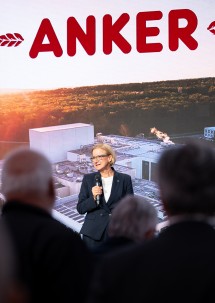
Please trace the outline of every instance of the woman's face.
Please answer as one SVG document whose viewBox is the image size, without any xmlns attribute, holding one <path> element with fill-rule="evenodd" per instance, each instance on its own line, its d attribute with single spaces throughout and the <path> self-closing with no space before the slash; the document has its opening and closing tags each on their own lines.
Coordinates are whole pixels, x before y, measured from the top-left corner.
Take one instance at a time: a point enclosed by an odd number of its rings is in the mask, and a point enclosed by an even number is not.
<svg viewBox="0 0 215 303">
<path fill-rule="evenodd" d="M 108 153 L 104 150 L 100 148 L 98 148 L 93 150 L 91 159 L 92 159 L 93 164 L 96 170 L 101 171 L 110 167 L 111 166 L 110 163 L 112 156 L 107 154 Z"/>
</svg>

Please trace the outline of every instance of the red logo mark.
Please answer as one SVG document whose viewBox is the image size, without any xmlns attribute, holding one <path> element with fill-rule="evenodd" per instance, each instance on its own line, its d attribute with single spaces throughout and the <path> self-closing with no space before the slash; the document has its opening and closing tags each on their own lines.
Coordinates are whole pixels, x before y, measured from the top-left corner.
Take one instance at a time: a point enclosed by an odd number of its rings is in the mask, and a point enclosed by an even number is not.
<svg viewBox="0 0 215 303">
<path fill-rule="evenodd" d="M 8 33 L 5 35 L 1 35 L 0 38 L 0 46 L 5 46 L 9 47 L 13 46 L 15 47 L 19 45 L 24 39 L 23 38 L 19 33 L 16 33 L 12 34 Z"/>
<path fill-rule="evenodd" d="M 215 35 L 215 21 L 213 21 L 208 27 L 207 29 L 213 34 Z"/>
</svg>

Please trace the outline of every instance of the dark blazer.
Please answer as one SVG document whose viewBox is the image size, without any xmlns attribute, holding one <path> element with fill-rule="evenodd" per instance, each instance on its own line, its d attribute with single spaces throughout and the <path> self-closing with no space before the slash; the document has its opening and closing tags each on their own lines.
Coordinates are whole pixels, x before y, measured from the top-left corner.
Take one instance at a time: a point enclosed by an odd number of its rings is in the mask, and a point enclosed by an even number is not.
<svg viewBox="0 0 215 303">
<path fill-rule="evenodd" d="M 2 212 L 2 218 L 9 230 L 13 241 L 19 267 L 19 278 L 29 290 L 30 296 L 29 303 L 56 303 L 63 303 L 74 302 L 74 298 L 78 298 L 78 302 L 84 302 L 93 268 L 92 256 L 81 239 L 80 235 L 53 218 L 49 213 L 39 208 L 14 201 L 8 201 L 4 206 Z"/>
<path fill-rule="evenodd" d="M 209 302 L 214 296 L 215 258 L 215 229 L 207 223 L 188 221 L 186 222 L 177 223 L 166 228 L 156 237 L 135 248 L 130 248 L 110 256 L 104 256 L 99 263 L 91 288 L 87 303 L 115 303 L 122 302 L 127 303 L 156 302 L 163 301 L 168 303 L 195 302 Z"/>
<path fill-rule="evenodd" d="M 101 195 L 100 199 L 100 203 L 98 207 L 92 193 L 92 187 L 95 186 L 95 176 L 100 173 L 96 172 L 84 175 L 80 191 L 79 196 L 77 207 L 77 211 L 81 214 L 86 214 L 85 220 L 81 229 L 80 233 L 89 237 L 95 240 L 100 240 L 109 223 L 109 217 L 111 214 L 113 209 L 119 201 L 121 199 L 128 194 L 133 194 L 133 190 L 132 181 L 130 175 L 125 174 L 117 172 L 113 168 L 114 172 L 112 187 L 110 197 L 106 203 L 104 196 L 105 195 Z"/>
</svg>

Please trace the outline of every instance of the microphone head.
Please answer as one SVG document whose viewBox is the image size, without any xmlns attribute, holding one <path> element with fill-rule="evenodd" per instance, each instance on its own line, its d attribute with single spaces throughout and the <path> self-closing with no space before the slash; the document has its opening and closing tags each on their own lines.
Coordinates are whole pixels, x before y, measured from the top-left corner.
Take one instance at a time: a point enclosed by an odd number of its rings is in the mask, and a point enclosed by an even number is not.
<svg viewBox="0 0 215 303">
<path fill-rule="evenodd" d="M 102 182 L 101 178 L 99 174 L 95 175 L 95 182 L 97 186 L 101 186 Z"/>
<path fill-rule="evenodd" d="M 97 174 L 95 176 L 95 181 L 100 183 L 100 176 L 101 175 Z"/>
<path fill-rule="evenodd" d="M 101 184 L 101 182 L 100 175 L 98 174 L 95 175 L 95 180 L 96 186 L 100 186 Z M 98 206 L 100 202 L 100 195 L 97 195 L 96 198 L 96 202 Z"/>
</svg>

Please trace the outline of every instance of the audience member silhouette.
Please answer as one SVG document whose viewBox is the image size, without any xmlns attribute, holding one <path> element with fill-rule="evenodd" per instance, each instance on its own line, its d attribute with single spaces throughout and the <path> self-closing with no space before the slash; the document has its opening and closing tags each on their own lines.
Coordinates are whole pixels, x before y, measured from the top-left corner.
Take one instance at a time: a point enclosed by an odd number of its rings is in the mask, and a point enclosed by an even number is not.
<svg viewBox="0 0 215 303">
<path fill-rule="evenodd" d="M 79 302 L 83 302 L 85 298 L 92 269 L 92 257 L 79 235 L 75 232 L 52 217 L 52 211 L 55 200 L 55 193 L 52 172 L 52 167 L 48 160 L 41 154 L 35 151 L 29 149 L 21 148 L 14 151 L 7 156 L 3 164 L 2 175 L 2 191 L 6 199 L 5 203 L 2 210 L 2 217 L 11 235 L 15 250 L 16 255 L 18 256 L 19 276 L 29 291 L 29 303 L 45 303 L 74 302 L 74 297 Z"/>
<path fill-rule="evenodd" d="M 27 303 L 27 298 L 25 290 L 22 286 L 17 278 L 16 271 L 16 258 L 10 236 L 4 222 L 0 219 L 0 303 Z"/>
<path fill-rule="evenodd" d="M 128 302 L 157 302 L 161 300 L 167 302 L 209 302 L 214 295 L 215 257 L 215 231 L 213 222 L 215 213 L 215 153 L 213 148 L 207 144 L 197 141 L 190 141 L 184 145 L 168 147 L 161 155 L 158 164 L 158 181 L 162 202 L 169 219 L 169 225 L 155 237 L 139 246 L 130 248 L 125 251 L 103 257 L 99 263 L 95 273 L 87 303 Z"/>
<path fill-rule="evenodd" d="M 111 216 L 108 228 L 109 239 L 94 251 L 97 255 L 101 255 L 105 253 L 111 253 L 115 251 L 115 249 L 127 247 L 128 245 L 132 245 L 140 243 L 151 238 L 155 236 L 156 230 L 156 226 L 158 222 L 157 210 L 147 199 L 136 195 L 128 195 L 121 199 L 114 209 Z"/>
</svg>

